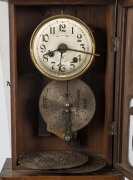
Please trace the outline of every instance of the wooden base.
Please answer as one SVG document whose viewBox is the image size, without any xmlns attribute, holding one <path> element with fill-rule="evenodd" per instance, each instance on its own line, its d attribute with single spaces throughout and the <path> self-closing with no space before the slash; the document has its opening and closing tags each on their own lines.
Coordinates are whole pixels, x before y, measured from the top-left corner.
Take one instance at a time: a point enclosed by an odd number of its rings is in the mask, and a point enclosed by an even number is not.
<svg viewBox="0 0 133 180">
<path fill-rule="evenodd" d="M 76 180 L 111 180 L 121 180 L 123 179 L 123 175 L 118 172 L 114 170 L 102 170 L 95 172 L 87 174 L 81 175 L 68 175 L 60 174 L 62 175 L 47 174 L 42 170 L 12 170 L 11 161 L 11 159 L 6 159 L 6 161 L 4 165 L 0 175 L 1 179 L 2 180 L 10 180 L 8 179 L 17 180 L 23 180 L 21 179 L 30 180 L 65 180 L 69 180 L 67 179 Z"/>
</svg>

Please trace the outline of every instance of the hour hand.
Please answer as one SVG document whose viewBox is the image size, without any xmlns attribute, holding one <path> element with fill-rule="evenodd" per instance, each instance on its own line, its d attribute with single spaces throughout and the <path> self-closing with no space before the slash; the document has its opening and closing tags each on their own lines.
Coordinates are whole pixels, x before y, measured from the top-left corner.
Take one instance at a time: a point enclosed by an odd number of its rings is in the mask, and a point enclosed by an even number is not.
<svg viewBox="0 0 133 180">
<path fill-rule="evenodd" d="M 51 51 L 50 50 L 45 54 L 43 55 L 48 55 L 49 57 L 53 57 L 54 56 L 54 52 L 58 50 L 56 49 L 57 50 Z"/>
<path fill-rule="evenodd" d="M 61 54 L 61 58 L 62 56 L 62 54 L 65 53 L 68 49 L 67 50 L 67 45 L 63 43 L 62 43 L 60 44 L 59 44 L 58 48 L 52 51 L 49 50 L 45 55 L 49 55 L 49 57 L 53 57 L 54 56 L 54 52 L 59 51 Z"/>
</svg>

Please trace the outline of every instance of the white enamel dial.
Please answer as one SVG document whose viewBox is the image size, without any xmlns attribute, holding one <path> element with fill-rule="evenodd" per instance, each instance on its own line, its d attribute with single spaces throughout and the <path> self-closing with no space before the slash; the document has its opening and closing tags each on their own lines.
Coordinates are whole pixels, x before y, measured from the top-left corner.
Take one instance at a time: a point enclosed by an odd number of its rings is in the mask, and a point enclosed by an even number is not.
<svg viewBox="0 0 133 180">
<path fill-rule="evenodd" d="M 43 21 L 35 30 L 31 38 L 30 45 L 30 51 L 33 62 L 40 72 L 52 79 L 61 80 L 68 80 L 77 77 L 87 70 L 91 64 L 93 60 L 95 53 L 95 42 L 92 34 L 89 28 L 82 21 L 77 18 L 71 16 L 63 15 L 57 15 L 59 16 L 54 16 Z"/>
</svg>

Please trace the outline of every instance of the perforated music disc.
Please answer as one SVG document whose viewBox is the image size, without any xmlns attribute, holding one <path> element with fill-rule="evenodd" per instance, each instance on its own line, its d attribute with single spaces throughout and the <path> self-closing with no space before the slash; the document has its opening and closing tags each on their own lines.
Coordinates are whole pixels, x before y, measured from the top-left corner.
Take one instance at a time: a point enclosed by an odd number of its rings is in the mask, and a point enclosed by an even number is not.
<svg viewBox="0 0 133 180">
<path fill-rule="evenodd" d="M 18 161 L 22 166 L 27 167 L 33 169 L 46 169 L 44 170 L 53 169 L 65 169 L 70 168 L 77 167 L 81 165 L 82 165 L 88 161 L 88 155 L 86 154 L 76 152 L 66 151 L 44 151 L 40 152 L 37 152 L 21 156 Z"/>
<path fill-rule="evenodd" d="M 96 103 L 94 95 L 92 91 L 88 85 L 82 81 L 78 79 L 73 79 L 75 80 L 67 81 L 53 81 L 48 84 L 44 89 L 40 97 L 39 106 L 40 112 L 44 120 L 47 124 L 48 129 L 50 132 L 50 128 L 55 134 L 64 134 L 62 133 L 66 131 L 66 123 L 68 127 L 69 123 L 70 125 L 70 130 L 71 132 L 75 132 L 85 127 L 91 120 L 93 118 L 96 106 Z M 66 104 L 70 104 L 70 108 L 69 117 L 65 112 L 65 108 Z"/>
</svg>

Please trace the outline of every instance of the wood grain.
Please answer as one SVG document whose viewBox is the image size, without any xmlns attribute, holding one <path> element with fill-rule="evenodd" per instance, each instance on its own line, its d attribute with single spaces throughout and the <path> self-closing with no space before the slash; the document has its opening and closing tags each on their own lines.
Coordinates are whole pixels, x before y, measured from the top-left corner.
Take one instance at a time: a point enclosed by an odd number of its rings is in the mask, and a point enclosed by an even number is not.
<svg viewBox="0 0 133 180">
<path fill-rule="evenodd" d="M 133 179 L 133 171 L 131 166 L 129 163 L 128 157 L 129 125 L 129 108 L 130 102 L 133 97 L 132 71 L 133 67 L 132 56 L 132 48 L 133 36 L 131 32 L 133 31 L 133 25 L 132 21 L 133 11 L 133 1 L 121 1 L 118 5 L 118 27 L 117 36 L 120 37 L 120 50 L 116 55 L 116 81 L 115 98 L 116 96 L 115 103 L 115 120 L 117 121 L 118 125 L 117 137 L 115 138 L 115 142 L 114 151 L 116 151 L 114 158 L 114 159 L 116 163 L 115 165 L 117 169 L 119 169 L 121 173 L 125 174 L 129 179 Z"/>
<path fill-rule="evenodd" d="M 12 160 L 7 160 L 1 174 L 2 179 L 41 179 L 50 180 L 48 179 L 63 180 L 68 179 L 68 176 L 58 175 L 54 176 L 50 175 L 48 176 L 42 171 L 35 171 L 27 170 L 19 166 L 17 162 L 20 155 L 39 150 L 69 150 L 80 151 L 90 153 L 94 153 L 105 158 L 109 167 L 117 168 L 131 180 L 133 177 L 133 173 L 127 159 L 128 151 L 128 119 L 129 113 L 128 108 L 129 102 L 132 96 L 133 88 L 131 83 L 132 79 L 132 71 L 131 52 L 133 36 L 129 36 L 133 30 L 130 26 L 132 23 L 133 9 L 133 0 L 118 0 L 118 16 L 115 16 L 115 0 L 63 0 L 37 0 L 9 0 L 10 35 L 10 44 L 11 80 L 11 96 L 12 142 Z M 38 72 L 32 63 L 29 52 L 29 43 L 32 33 L 38 24 L 49 16 L 60 14 L 62 12 L 77 17 L 84 21 L 87 25 L 91 27 L 96 41 L 96 53 L 100 53 L 100 57 L 95 59 L 94 65 L 80 77 L 84 81 L 90 86 L 96 96 L 97 106 L 96 114 L 90 124 L 82 130 L 79 133 L 81 141 L 81 146 L 78 148 L 70 148 L 65 142 L 53 135 L 49 137 L 38 137 L 38 120 L 39 116 L 38 103 L 39 97 L 42 90 L 51 80 L 45 77 Z M 73 180 L 75 179 L 80 180 L 82 179 L 87 180 L 102 180 L 106 179 L 111 180 L 120 180 L 124 177 L 115 171 L 110 169 L 111 170 L 103 170 L 83 176 L 69 176 Z M 121 42 L 120 50 L 115 53 L 110 51 L 110 37 L 114 37 L 116 30 Z M 117 133 L 113 138 L 108 135 L 108 122 L 111 122 L 114 121 L 118 124 Z M 118 18 L 117 23 L 117 28 L 116 25 L 116 18 Z"/>
<path fill-rule="evenodd" d="M 109 166 L 112 166 L 112 137 L 108 137 L 108 122 L 113 120 L 113 102 L 114 58 L 113 60 L 114 53 L 109 51 L 109 46 L 107 49 L 111 36 L 114 36 L 114 3 L 106 2 L 108 4 L 103 6 L 103 1 L 95 1 L 93 3 L 89 1 L 82 1 L 82 6 L 77 3 L 76 1 L 62 1 L 67 2 L 67 6 L 63 4 L 58 7 L 58 1 L 49 1 L 57 6 L 49 5 L 43 0 L 44 5 L 39 4 L 35 7 L 35 1 L 10 1 L 10 24 L 11 46 L 11 64 L 12 92 L 12 138 L 13 146 L 12 144 L 13 160 L 13 169 L 17 168 L 17 160 L 21 154 L 25 154 L 31 152 L 43 150 L 70 150 L 79 151 L 96 154 L 105 158 Z M 97 106 L 96 114 L 91 122 L 87 127 L 80 131 L 81 146 L 76 149 L 69 147 L 64 141 L 53 135 L 50 137 L 38 137 L 38 120 L 39 116 L 38 103 L 41 91 L 50 80 L 39 73 L 31 61 L 29 50 L 29 44 L 31 35 L 38 24 L 47 17 L 61 13 L 62 10 L 66 14 L 67 14 L 76 16 L 85 22 L 88 26 L 92 26 L 93 32 L 96 42 L 96 50 L 101 56 L 95 60 L 95 64 L 86 72 L 80 78 L 90 86 L 96 96 Z M 71 7 L 72 2 L 77 4 Z M 95 7 L 96 2 L 100 4 Z M 91 6 L 84 4 L 91 3 Z M 29 3 L 33 2 L 34 6 Z"/>
<path fill-rule="evenodd" d="M 36 171 L 29 170 L 21 171 L 23 170 L 16 171 L 11 169 L 11 159 L 7 159 L 5 164 L 1 173 L 1 179 L 4 180 L 10 180 L 8 179 L 17 180 L 36 180 L 66 180 L 70 179 L 75 180 L 109 180 L 123 180 L 123 176 L 116 171 L 112 170 L 104 170 L 100 172 L 91 173 L 88 175 L 58 175 L 60 174 L 52 175 L 46 175 L 44 171 L 40 171 L 36 170 Z"/>
</svg>

